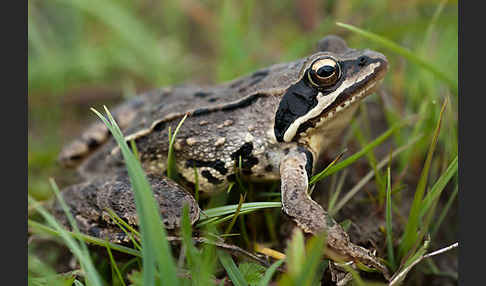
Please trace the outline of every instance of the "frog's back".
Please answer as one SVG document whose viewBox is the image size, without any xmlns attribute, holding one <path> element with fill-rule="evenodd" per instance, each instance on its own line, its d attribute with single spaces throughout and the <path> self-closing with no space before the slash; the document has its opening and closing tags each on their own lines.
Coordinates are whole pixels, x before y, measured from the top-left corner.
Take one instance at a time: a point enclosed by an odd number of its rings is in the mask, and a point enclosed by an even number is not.
<svg viewBox="0 0 486 286">
<path fill-rule="evenodd" d="M 290 83 L 297 80 L 299 67 L 303 64 L 303 59 L 295 62 L 274 65 L 257 71 L 249 75 L 222 84 L 211 86 L 203 86 L 186 84 L 167 88 L 161 88 L 142 94 L 122 103 L 114 108 L 110 109 L 127 139 L 136 139 L 157 130 L 166 132 L 168 127 L 173 125 L 172 131 L 185 114 L 200 115 L 198 122 L 205 122 L 201 113 L 211 113 L 207 111 L 230 109 L 242 107 L 256 100 L 262 94 L 275 94 L 280 92 Z M 61 163 L 65 166 L 70 167 L 79 166 L 81 162 L 80 170 L 84 177 L 96 174 L 110 172 L 110 167 L 120 167 L 123 163 L 115 160 L 106 166 L 106 158 L 110 157 L 116 147 L 116 143 L 103 123 L 99 120 L 89 126 L 81 136 L 63 149 L 59 157 Z M 159 139 L 159 150 L 167 151 L 168 147 L 168 140 Z M 194 132 L 194 128 L 185 129 L 189 132 Z M 159 157 L 159 161 L 165 158 Z"/>
</svg>

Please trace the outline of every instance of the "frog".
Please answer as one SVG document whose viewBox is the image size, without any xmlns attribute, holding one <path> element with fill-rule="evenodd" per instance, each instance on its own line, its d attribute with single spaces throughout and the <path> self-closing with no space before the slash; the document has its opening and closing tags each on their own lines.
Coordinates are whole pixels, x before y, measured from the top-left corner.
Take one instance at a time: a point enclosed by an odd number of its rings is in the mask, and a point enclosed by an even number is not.
<svg viewBox="0 0 486 286">
<path fill-rule="evenodd" d="M 336 261 L 355 261 L 388 275 L 387 268 L 372 251 L 352 243 L 347 233 L 309 194 L 309 179 L 323 166 L 318 166 L 317 159 L 348 125 L 362 100 L 376 91 L 388 69 L 388 59 L 381 53 L 367 49 L 352 49 L 340 36 L 328 35 L 318 41 L 316 50 L 306 57 L 285 63 L 278 63 L 233 80 L 214 85 L 199 85 L 188 83 L 151 90 L 126 101 L 110 109 L 126 140 L 136 146 L 139 160 L 146 174 L 160 208 L 164 224 L 167 229 L 177 229 L 181 223 L 182 205 L 188 204 L 191 223 L 197 222 L 202 211 L 186 187 L 197 184 L 200 192 L 210 195 L 227 189 L 239 176 L 251 182 L 280 182 L 282 210 L 307 235 L 327 234 L 326 256 Z M 92 235 L 118 242 L 126 238 L 112 224 L 105 209 L 110 208 L 129 224 L 138 225 L 134 200 L 121 151 L 105 124 L 98 119 L 60 152 L 59 161 L 65 167 L 76 168 L 83 182 L 64 188 L 62 193 L 82 231 Z M 184 117 L 187 117 L 174 140 L 173 147 L 177 172 L 183 184 L 174 182 L 166 176 L 169 145 L 169 129 L 173 131 Z M 57 213 L 62 213 L 58 206 Z"/>
</svg>

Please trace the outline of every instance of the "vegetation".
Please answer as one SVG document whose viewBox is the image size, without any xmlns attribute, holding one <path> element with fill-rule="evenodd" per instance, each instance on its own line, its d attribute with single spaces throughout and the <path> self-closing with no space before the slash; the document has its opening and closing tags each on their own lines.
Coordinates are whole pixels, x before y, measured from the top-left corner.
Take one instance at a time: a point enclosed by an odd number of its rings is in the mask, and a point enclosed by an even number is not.
<svg viewBox="0 0 486 286">
<path fill-rule="evenodd" d="M 28 71 L 29 93 L 29 273 L 29 285 L 199 285 L 232 283 L 236 285 L 268 285 L 276 281 L 281 285 L 317 285 L 332 266 L 325 258 L 325 237 L 304 238 L 300 231 L 284 234 L 278 185 L 264 187 L 241 181 L 226 192 L 207 199 L 196 195 L 204 212 L 197 224 L 191 226 L 186 211 L 178 245 L 169 243 L 148 184 L 131 147 L 127 145 L 109 111 L 113 103 L 151 88 L 185 82 L 211 83 L 229 80 L 270 64 L 296 59 L 308 55 L 318 40 L 327 34 L 338 34 L 345 38 L 351 47 L 372 49 L 385 53 L 390 63 L 389 72 L 377 94 L 369 97 L 336 148 L 330 151 L 330 164 L 312 178 L 312 195 L 324 198 L 330 213 L 350 231 L 354 224 L 366 229 L 365 218 L 346 220 L 353 210 L 368 210 L 373 221 L 380 225 L 382 242 L 376 241 L 378 255 L 384 258 L 394 276 L 390 284 L 423 285 L 425 281 L 438 280 L 457 285 L 457 242 L 458 144 L 457 104 L 458 98 L 458 17 L 457 1 L 317 1 L 313 0 L 255 1 L 202 1 L 54 0 L 48 1 L 28 0 L 29 48 Z M 132 247 L 117 245 L 77 232 L 75 225 L 72 232 L 66 231 L 38 203 L 51 197 L 60 199 L 58 187 L 68 185 L 71 174 L 56 165 L 55 160 L 61 146 L 79 133 L 88 120 L 103 120 L 119 143 L 131 178 L 141 225 L 139 230 L 133 229 L 112 213 L 112 219 L 135 240 Z M 350 273 L 356 285 L 386 285 L 380 276 L 362 267 L 354 268 L 343 266 Z M 247 252 L 268 255 L 268 262 L 252 258 Z M 52 251 L 46 251 L 46 239 L 57 244 Z M 75 267 L 69 267 L 72 255 L 76 262 Z M 105 111 L 101 105 L 111 106 Z M 96 115 L 90 109 L 94 105 Z"/>
</svg>

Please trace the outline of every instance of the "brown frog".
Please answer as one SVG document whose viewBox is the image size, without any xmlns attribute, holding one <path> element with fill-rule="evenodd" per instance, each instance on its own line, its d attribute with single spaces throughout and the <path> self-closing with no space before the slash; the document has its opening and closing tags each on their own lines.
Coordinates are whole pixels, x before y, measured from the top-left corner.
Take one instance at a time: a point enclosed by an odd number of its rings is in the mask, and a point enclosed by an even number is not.
<svg viewBox="0 0 486 286">
<path fill-rule="evenodd" d="M 142 166 L 146 172 L 161 210 L 164 223 L 168 229 L 179 227 L 182 203 L 189 203 L 192 223 L 199 218 L 199 208 L 191 195 L 179 185 L 165 177 L 168 148 L 168 128 L 174 129 L 185 114 L 189 114 L 178 134 L 174 146 L 177 168 L 183 181 L 195 183 L 195 167 L 198 174 L 199 187 L 202 192 L 211 193 L 225 189 L 234 181 L 237 168 L 241 163 L 241 174 L 251 181 L 281 181 L 282 208 L 307 234 L 327 233 L 327 255 L 334 259 L 358 261 L 381 271 L 387 276 L 386 268 L 370 251 L 351 243 L 347 234 L 308 194 L 308 179 L 318 169 L 317 158 L 348 124 L 360 101 L 373 92 L 385 75 L 388 63 L 384 55 L 373 51 L 349 49 L 344 40 L 336 36 L 327 36 L 318 42 L 318 50 L 309 56 L 292 62 L 273 65 L 232 81 L 213 86 L 183 85 L 155 90 L 136 97 L 114 108 L 112 112 L 128 141 L 133 139 L 139 153 Z M 82 230 L 93 235 L 117 241 L 118 231 L 111 227 L 104 209 L 109 207 L 131 224 L 137 224 L 133 197 L 120 150 L 104 124 L 100 121 L 93 124 L 76 140 L 62 150 L 59 160 L 64 166 L 77 167 L 85 182 L 65 189 L 63 193 Z"/>
</svg>

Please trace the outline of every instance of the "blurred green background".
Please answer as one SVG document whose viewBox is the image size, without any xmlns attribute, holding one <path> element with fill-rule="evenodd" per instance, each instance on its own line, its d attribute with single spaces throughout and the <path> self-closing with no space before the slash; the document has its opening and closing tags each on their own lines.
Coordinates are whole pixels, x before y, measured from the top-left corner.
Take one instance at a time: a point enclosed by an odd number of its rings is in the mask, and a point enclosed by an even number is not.
<svg viewBox="0 0 486 286">
<path fill-rule="evenodd" d="M 61 146 L 78 134 L 89 120 L 96 120 L 89 107 L 110 104 L 151 88 L 188 82 L 211 83 L 229 80 L 268 65 L 307 56 L 314 48 L 317 40 L 330 33 L 340 35 L 354 48 L 370 48 L 384 53 L 390 61 L 390 69 L 382 89 L 390 100 L 385 103 L 388 120 L 392 122 L 409 114 L 418 114 L 421 119 L 415 126 L 397 134 L 394 139 L 399 146 L 415 133 L 432 134 L 444 98 L 450 98 L 439 143 L 440 158 L 432 168 L 431 176 L 436 178 L 457 153 L 457 94 L 449 90 L 447 85 L 428 71 L 406 60 L 392 51 L 336 25 L 339 22 L 350 24 L 385 37 L 408 49 L 440 70 L 457 84 L 458 64 L 458 12 L 457 1 L 433 1 L 427 0 L 397 1 L 343 1 L 292 0 L 266 1 L 201 1 L 106 0 L 102 1 L 84 0 L 28 0 L 28 84 L 29 88 L 28 119 L 28 145 L 29 193 L 39 200 L 51 196 L 47 178 L 52 175 L 62 182 L 63 172 L 55 162 Z M 430 139 L 426 137 L 418 147 L 401 158 L 402 166 L 417 164 L 419 173 Z"/>
<path fill-rule="evenodd" d="M 403 146 L 420 134 L 425 135 L 412 149 L 401 154 L 397 163 L 392 167 L 392 177 L 399 190 L 402 176 L 410 188 L 407 193 L 411 195 L 419 178 L 443 102 L 447 98 L 448 104 L 444 113 L 440 135 L 429 173 L 429 182 L 435 182 L 457 154 L 458 142 L 458 93 L 452 86 L 458 85 L 458 1 L 408 0 L 385 1 L 331 0 L 214 1 L 178 0 L 161 1 L 151 0 L 28 0 L 28 193 L 40 201 L 52 196 L 48 178 L 53 176 L 61 187 L 68 183 L 72 172 L 61 169 L 55 162 L 61 147 L 78 135 L 88 122 L 97 118 L 88 108 L 106 104 L 110 107 L 126 98 L 153 88 L 187 82 L 210 84 L 233 79 L 269 65 L 308 56 L 313 51 L 318 40 L 328 34 L 335 34 L 345 38 L 350 47 L 361 49 L 369 48 L 383 53 L 388 57 L 390 68 L 378 96 L 370 96 L 367 100 L 377 102 L 385 116 L 385 126 L 389 126 L 410 115 L 415 115 L 418 119 L 415 124 L 403 128 L 393 136 L 393 146 Z M 424 67 L 401 56 L 394 50 L 337 25 L 336 22 L 346 23 L 384 37 L 409 50 L 414 57 L 419 58 L 444 75 L 446 79 L 437 77 Z M 456 239 L 457 200 L 448 215 L 448 226 L 441 229 L 450 235 L 438 238 L 435 248 Z M 359 125 L 353 123 L 353 139 L 363 146 L 383 131 L 383 126 L 369 126 L 359 136 Z M 358 119 L 365 127 L 369 114 L 361 112 Z M 453 188 L 449 188 L 440 199 L 446 201 Z M 440 263 L 440 269 L 448 269 Z"/>
</svg>

